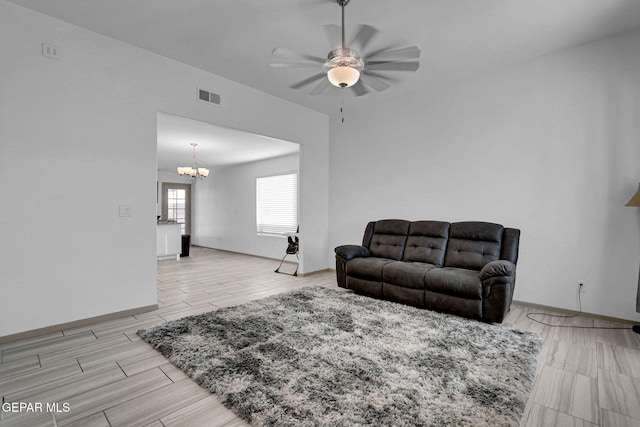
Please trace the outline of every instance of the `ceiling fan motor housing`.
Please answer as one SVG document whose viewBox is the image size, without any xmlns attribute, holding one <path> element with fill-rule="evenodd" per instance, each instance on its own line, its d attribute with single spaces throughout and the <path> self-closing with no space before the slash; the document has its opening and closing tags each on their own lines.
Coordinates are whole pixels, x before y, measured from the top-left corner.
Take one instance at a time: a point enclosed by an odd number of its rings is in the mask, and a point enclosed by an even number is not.
<svg viewBox="0 0 640 427">
<path fill-rule="evenodd" d="M 358 52 L 352 49 L 346 48 L 338 48 L 329 52 L 325 66 L 327 71 L 332 68 L 339 66 L 347 66 L 356 69 L 361 72 L 364 67 L 364 61 L 360 57 Z"/>
</svg>

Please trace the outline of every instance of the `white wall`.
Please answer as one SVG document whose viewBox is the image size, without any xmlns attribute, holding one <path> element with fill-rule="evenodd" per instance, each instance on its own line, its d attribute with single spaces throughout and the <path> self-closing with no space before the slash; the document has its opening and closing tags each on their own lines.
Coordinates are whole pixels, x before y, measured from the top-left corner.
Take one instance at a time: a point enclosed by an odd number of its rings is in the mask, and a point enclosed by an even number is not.
<svg viewBox="0 0 640 427">
<path fill-rule="evenodd" d="M 588 312 L 638 321 L 640 317 L 634 310 L 640 253 L 640 210 L 623 206 L 636 190 L 640 176 L 640 31 L 570 49 L 466 81 L 438 93 L 417 93 L 413 96 L 393 99 L 385 103 L 363 102 L 348 108 L 348 120 L 343 124 L 331 122 L 330 246 L 361 241 L 366 221 L 387 218 L 490 221 L 522 229 L 515 299 L 575 310 L 577 280 L 586 281 L 583 309 Z"/>
<path fill-rule="evenodd" d="M 301 153 L 301 223 L 308 245 L 307 269 L 326 268 L 328 214 L 327 203 L 319 210 L 316 200 L 328 200 L 328 117 L 230 81 L 0 0 L 0 176 L 3 187 L 3 209 L 0 218 L 0 275 L 2 294 L 0 301 L 0 337 L 75 320 L 156 304 L 155 218 L 156 214 L 156 118 L 160 111 L 299 143 L 305 148 Z M 222 95 L 221 107 L 195 101 L 195 87 L 207 88 Z M 52 60 L 40 56 L 43 41 L 60 47 L 61 60 Z M 119 218 L 118 205 L 130 206 L 132 217 Z"/>
<path fill-rule="evenodd" d="M 256 178 L 271 175 L 299 170 L 299 155 L 295 154 L 266 160 L 212 170 L 207 180 L 197 182 L 195 186 L 194 199 L 192 243 L 196 245 L 278 259 L 284 256 L 287 245 L 286 238 L 256 234 Z"/>
</svg>

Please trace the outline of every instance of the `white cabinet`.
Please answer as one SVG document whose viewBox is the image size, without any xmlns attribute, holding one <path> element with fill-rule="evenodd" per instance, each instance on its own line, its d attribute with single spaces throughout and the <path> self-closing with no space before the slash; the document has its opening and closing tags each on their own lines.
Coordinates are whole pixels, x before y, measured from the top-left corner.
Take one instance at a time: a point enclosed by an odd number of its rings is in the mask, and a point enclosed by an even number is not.
<svg viewBox="0 0 640 427">
<path fill-rule="evenodd" d="M 157 223 L 157 259 L 179 259 L 181 252 L 181 228 L 180 224 L 172 223 Z"/>
</svg>

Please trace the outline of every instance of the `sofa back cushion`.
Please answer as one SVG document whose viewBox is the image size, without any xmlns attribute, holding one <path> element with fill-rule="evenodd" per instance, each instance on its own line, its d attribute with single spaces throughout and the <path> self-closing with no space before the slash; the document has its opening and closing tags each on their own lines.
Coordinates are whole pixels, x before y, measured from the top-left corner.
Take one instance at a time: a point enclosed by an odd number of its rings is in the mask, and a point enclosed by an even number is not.
<svg viewBox="0 0 640 427">
<path fill-rule="evenodd" d="M 446 222 L 432 221 L 417 221 L 410 224 L 406 245 L 403 257 L 403 261 L 428 263 L 441 267 L 444 265 L 445 257 L 445 252 L 449 235 L 450 223 Z"/>
<path fill-rule="evenodd" d="M 507 260 L 517 265 L 520 233 L 520 229 L 509 228 L 505 228 L 504 231 L 502 242 L 501 256 L 500 259 Z"/>
<path fill-rule="evenodd" d="M 402 260 L 410 224 L 412 224 L 408 221 L 402 220 L 381 220 L 373 223 L 373 231 L 368 248 L 371 252 L 371 256 L 396 260 Z M 367 237 L 365 231 L 365 239 Z"/>
<path fill-rule="evenodd" d="M 445 267 L 453 267 L 477 270 L 481 270 L 484 265 L 492 261 L 500 259 L 503 234 L 505 229 L 502 225 L 483 222 L 459 222 L 451 224 L 448 243 L 445 258 Z"/>
</svg>

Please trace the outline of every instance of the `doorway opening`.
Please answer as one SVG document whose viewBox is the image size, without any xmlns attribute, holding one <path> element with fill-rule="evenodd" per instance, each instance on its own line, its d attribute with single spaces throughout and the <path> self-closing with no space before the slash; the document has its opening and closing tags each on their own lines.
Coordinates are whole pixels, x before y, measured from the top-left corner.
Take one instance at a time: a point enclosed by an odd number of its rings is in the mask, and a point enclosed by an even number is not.
<svg viewBox="0 0 640 427">
<path fill-rule="evenodd" d="M 301 144 L 161 112 L 157 114 L 157 217 L 181 224 L 183 237 L 188 236 L 192 245 L 280 260 L 287 246 L 287 236 L 279 229 L 277 233 L 257 232 L 257 178 L 274 176 L 289 173 L 300 177 L 300 160 Z M 175 168 L 192 163 L 210 170 L 209 177 L 186 182 L 178 174 Z M 197 159 L 192 157 L 192 143 L 198 143 Z M 284 231 L 293 233 L 297 231 L 298 218 L 295 214 L 293 229 Z M 297 192 L 294 197 L 299 198 Z"/>
</svg>

